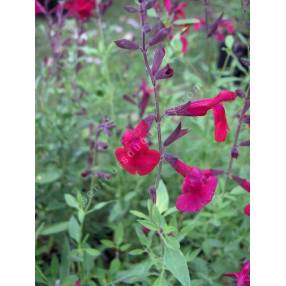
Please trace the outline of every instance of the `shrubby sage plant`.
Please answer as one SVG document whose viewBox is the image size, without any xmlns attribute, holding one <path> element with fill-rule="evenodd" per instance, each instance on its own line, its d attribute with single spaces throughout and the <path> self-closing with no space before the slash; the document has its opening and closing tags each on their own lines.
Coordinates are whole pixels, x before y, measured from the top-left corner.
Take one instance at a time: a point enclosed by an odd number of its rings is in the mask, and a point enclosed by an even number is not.
<svg viewBox="0 0 286 286">
<path fill-rule="evenodd" d="M 211 201 L 217 186 L 216 174 L 209 173 L 208 171 L 202 172 L 199 168 L 188 166 L 173 156 L 166 153 L 166 147 L 188 133 L 180 131 L 181 123 L 165 143 L 162 141 L 161 126 L 161 120 L 163 116 L 160 111 L 159 85 L 158 80 L 171 78 L 174 73 L 172 67 L 168 64 L 161 69 L 161 65 L 165 56 L 165 49 L 161 46 L 163 41 L 168 37 L 171 32 L 171 28 L 163 26 L 159 23 L 152 28 L 147 21 L 147 10 L 156 6 L 156 1 L 140 1 L 139 7 L 131 6 L 127 6 L 126 10 L 131 13 L 139 13 L 141 18 L 142 42 L 141 44 L 125 39 L 121 39 L 114 42 L 120 48 L 128 50 L 137 50 L 142 53 L 146 70 L 154 89 L 155 101 L 155 116 L 150 115 L 147 119 L 141 121 L 135 129 L 131 130 L 127 129 L 122 137 L 122 143 L 124 147 L 117 148 L 115 152 L 116 157 L 119 162 L 126 171 L 132 174 L 148 175 L 159 163 L 155 185 L 156 189 L 161 178 L 162 164 L 164 160 L 168 161 L 178 173 L 185 177 L 185 179 L 182 189 L 183 195 L 179 196 L 176 206 L 178 210 L 186 212 L 196 212 Z M 229 128 L 227 121 L 223 102 L 234 101 L 237 97 L 236 92 L 225 90 L 221 90 L 218 95 L 213 98 L 190 101 L 180 106 L 173 107 L 168 109 L 164 112 L 164 116 L 205 116 L 209 110 L 212 110 L 214 119 L 215 129 L 215 140 L 218 142 L 225 142 Z M 157 127 L 158 151 L 154 150 L 149 150 L 148 145 L 145 140 L 152 123 L 150 117 L 155 119 Z M 169 14 L 173 11 L 186 18 L 183 9 L 184 5 L 173 9 L 171 3 L 165 0 L 165 7 Z M 149 64 L 148 54 L 149 50 L 156 45 L 161 45 L 155 49 L 152 66 Z"/>
<path fill-rule="evenodd" d="M 222 0 L 210 1 L 144 0 L 135 1 L 87 0 L 66 0 L 55 3 L 48 0 L 35 0 L 35 13 L 40 16 L 37 32 L 46 31 L 46 39 L 39 48 L 37 86 L 37 166 L 36 183 L 37 187 L 36 216 L 36 285 L 59 286 L 168 285 L 199 286 L 210 285 L 217 286 L 232 282 L 241 286 L 250 284 L 250 263 L 248 259 L 248 228 L 250 211 L 246 192 L 250 192 L 246 155 L 250 142 L 247 135 L 250 125 L 249 107 L 250 101 L 247 68 L 248 63 L 247 55 L 239 58 L 235 52 L 237 42 L 245 40 L 237 20 L 240 3 L 225 4 Z M 218 45 L 228 55 L 221 68 L 216 65 Z M 243 74 L 239 80 L 233 69 L 239 69 Z M 131 25 L 135 32 L 126 31 Z M 121 11 L 124 4 L 126 13 Z"/>
<path fill-rule="evenodd" d="M 242 96 L 241 91 L 221 90 L 215 97 L 192 100 L 179 106 L 169 108 L 162 113 L 160 108 L 159 85 L 158 81 L 171 78 L 175 72 L 169 63 L 161 68 L 165 55 L 165 50 L 162 44 L 165 39 L 171 37 L 172 27 L 164 25 L 160 22 L 152 26 L 148 23 L 148 9 L 154 8 L 159 9 L 157 1 L 140 0 L 138 6 L 127 6 L 126 11 L 130 13 L 139 13 L 141 21 L 141 43 L 124 39 L 114 41 L 119 48 L 131 51 L 140 51 L 143 57 L 146 71 L 154 89 L 155 109 L 155 115 L 150 115 L 144 119 L 133 129 L 127 129 L 122 136 L 122 147 L 115 149 L 115 156 L 123 168 L 130 174 L 145 176 L 152 172 L 158 164 L 155 184 L 148 190 L 156 212 L 157 193 L 161 179 L 162 166 L 164 161 L 168 162 L 178 174 L 184 177 L 182 185 L 182 194 L 176 199 L 176 208 L 181 212 L 191 213 L 200 211 L 211 202 L 217 188 L 218 182 L 217 176 L 225 174 L 249 192 L 249 182 L 231 174 L 233 159 L 238 157 L 237 143 L 239 130 L 246 113 L 249 99 L 245 99 L 244 106 L 239 118 L 239 124 L 231 154 L 231 159 L 227 171 L 211 169 L 201 169 L 195 166 L 189 166 L 175 156 L 166 152 L 166 148 L 180 138 L 188 133 L 188 129 L 182 129 L 181 121 L 176 128 L 163 143 L 161 128 L 163 116 L 173 116 L 192 117 L 205 116 L 211 109 L 214 120 L 214 137 L 216 142 L 224 143 L 227 138 L 229 129 L 224 104 L 226 102 L 231 102 Z M 212 36 L 219 42 L 225 41 L 225 33 L 231 34 L 235 32 L 231 19 L 223 19 L 221 15 L 212 26 L 207 27 L 208 37 Z M 174 7 L 171 1 L 164 1 L 164 6 L 168 14 L 174 21 L 186 18 L 184 10 L 186 3 L 181 3 Z M 146 139 L 154 119 L 157 131 L 158 150 L 149 149 Z M 155 230 L 165 243 L 164 231 L 150 223 L 144 215 L 134 211 L 133 213 L 139 217 L 146 218 L 146 221 L 139 221 L 144 227 L 144 232 L 147 236 L 148 230 Z M 242 283 L 249 283 L 248 262 L 242 271 L 243 274 L 225 274 L 225 276 L 236 277 L 240 282 L 236 285 L 245 285 Z M 197 18 L 193 23 L 195 31 L 199 31 L 204 25 L 208 25 L 206 20 Z M 183 55 L 187 50 L 187 41 L 182 33 L 181 39 Z M 189 280 L 183 281 L 178 277 L 173 269 L 169 267 L 169 271 L 184 285 L 189 285 Z M 153 54 L 152 66 L 149 62 L 150 50 L 157 45 Z M 141 116 L 143 115 L 150 95 L 146 96 L 143 111 L 141 106 Z M 245 214 L 249 216 L 249 204 L 244 209 Z M 166 243 L 165 256 L 171 245 Z M 191 24 L 186 21 L 177 22 L 177 24 Z M 151 207 L 151 222 L 153 209 Z M 179 248 L 171 246 L 172 250 Z M 146 90 L 145 80 L 143 89 Z"/>
</svg>

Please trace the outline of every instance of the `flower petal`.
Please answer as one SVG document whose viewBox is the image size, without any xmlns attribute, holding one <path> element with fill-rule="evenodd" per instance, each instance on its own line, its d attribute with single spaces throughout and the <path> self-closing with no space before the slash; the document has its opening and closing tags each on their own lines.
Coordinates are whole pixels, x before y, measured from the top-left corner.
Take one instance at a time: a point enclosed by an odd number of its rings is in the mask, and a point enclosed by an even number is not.
<svg viewBox="0 0 286 286">
<path fill-rule="evenodd" d="M 186 190 L 187 185 L 191 186 L 191 179 L 189 176 L 185 178 L 183 185 L 183 189 L 184 193 L 180 195 L 177 199 L 176 203 L 176 207 L 179 211 L 184 212 L 195 212 L 199 211 L 212 200 L 214 194 L 217 186 L 217 178 L 213 176 L 208 178 L 206 183 L 202 184 L 203 185 L 199 188 L 194 190 L 190 189 L 187 193 L 187 188 Z"/>
<path fill-rule="evenodd" d="M 164 6 L 166 10 L 168 13 L 169 15 L 171 13 L 172 9 L 172 0 L 164 0 Z"/>
<path fill-rule="evenodd" d="M 170 154 L 165 154 L 164 158 L 178 173 L 184 177 L 188 175 L 189 174 L 192 167 L 189 166 L 182 161 L 180 160 L 176 157 Z"/>
<path fill-rule="evenodd" d="M 247 204 L 244 209 L 244 212 L 246 216 L 250 216 L 250 204 Z"/>
<path fill-rule="evenodd" d="M 134 158 L 134 165 L 138 174 L 142 176 L 149 174 L 156 166 L 159 163 L 160 159 L 160 153 L 156 150 L 148 150 L 143 153 L 138 153 Z"/>
<path fill-rule="evenodd" d="M 227 136 L 228 132 L 228 125 L 226 117 L 225 110 L 222 104 L 219 104 L 214 107 L 213 108 L 214 123 L 215 127 L 214 128 L 215 136 L 215 140 L 218 142 L 224 142 Z"/>
<path fill-rule="evenodd" d="M 118 147 L 120 148 L 116 148 L 115 153 L 116 158 L 121 165 L 128 173 L 132 174 L 136 174 L 136 170 L 135 165 L 134 165 L 132 156 L 131 156 L 127 153 L 123 147 Z"/>
<path fill-rule="evenodd" d="M 182 46 L 181 50 L 182 54 L 186 54 L 188 50 L 188 43 L 187 39 L 183 34 L 182 36 L 181 34 L 180 39 Z"/>
</svg>

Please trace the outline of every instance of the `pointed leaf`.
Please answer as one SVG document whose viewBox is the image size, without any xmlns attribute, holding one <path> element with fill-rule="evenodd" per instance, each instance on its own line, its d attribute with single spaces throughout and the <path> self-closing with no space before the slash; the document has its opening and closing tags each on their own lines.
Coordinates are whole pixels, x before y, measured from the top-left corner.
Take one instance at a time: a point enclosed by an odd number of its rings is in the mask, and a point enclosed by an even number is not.
<svg viewBox="0 0 286 286">
<path fill-rule="evenodd" d="M 166 267 L 180 283 L 184 286 L 191 286 L 191 282 L 188 268 L 186 260 L 184 256 L 180 250 L 176 250 L 166 247 L 165 246 L 164 261 Z"/>
<path fill-rule="evenodd" d="M 168 192 L 164 183 L 162 180 L 160 180 L 157 191 L 156 192 L 156 205 L 160 213 L 161 213 L 167 210 L 169 205 L 169 197 Z"/>
</svg>

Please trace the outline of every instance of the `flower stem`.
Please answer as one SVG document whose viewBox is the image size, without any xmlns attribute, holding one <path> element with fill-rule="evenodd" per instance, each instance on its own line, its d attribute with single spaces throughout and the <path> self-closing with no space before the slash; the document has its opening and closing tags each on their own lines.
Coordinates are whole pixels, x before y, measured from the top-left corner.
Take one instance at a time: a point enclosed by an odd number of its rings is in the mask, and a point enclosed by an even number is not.
<svg viewBox="0 0 286 286">
<path fill-rule="evenodd" d="M 157 126 L 157 130 L 158 144 L 160 155 L 160 160 L 157 173 L 155 184 L 156 190 L 157 188 L 161 177 L 162 167 L 162 160 L 163 148 L 161 130 L 161 123 L 160 104 L 159 95 L 158 91 L 157 82 L 155 78 L 152 73 L 148 59 L 147 55 L 146 40 L 146 35 L 144 30 L 145 20 L 145 14 L 146 12 L 141 2 L 140 9 L 141 22 L 142 34 L 142 46 L 141 51 L 144 59 L 144 63 L 148 74 L 151 80 L 154 89 L 155 99 L 156 120 Z"/>
<path fill-rule="evenodd" d="M 243 118 L 245 114 L 246 111 L 245 110 L 247 106 L 249 103 L 250 93 L 249 88 L 248 86 L 247 94 L 244 99 L 244 103 L 241 111 L 240 114 L 237 128 L 236 129 L 233 145 L 231 150 L 232 150 L 237 147 L 242 124 L 243 122 Z M 228 179 L 229 179 L 232 172 L 233 162 L 234 162 L 234 158 L 232 155 L 231 158 L 229 162 L 226 174 L 226 179 L 225 183 L 224 190 L 225 191 Z"/>
</svg>

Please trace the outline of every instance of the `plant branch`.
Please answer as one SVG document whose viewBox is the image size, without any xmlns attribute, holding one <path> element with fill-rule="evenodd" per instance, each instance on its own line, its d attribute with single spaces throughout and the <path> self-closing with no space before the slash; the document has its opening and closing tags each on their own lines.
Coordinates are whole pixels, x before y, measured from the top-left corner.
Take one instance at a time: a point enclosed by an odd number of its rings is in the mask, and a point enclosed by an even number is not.
<svg viewBox="0 0 286 286">
<path fill-rule="evenodd" d="M 146 40 L 146 34 L 144 30 L 145 20 L 145 13 L 146 13 L 142 3 L 141 2 L 140 9 L 141 22 L 142 36 L 142 46 L 141 51 L 144 59 L 144 63 L 148 74 L 151 80 L 154 89 L 155 97 L 156 120 L 157 126 L 157 130 L 158 144 L 160 155 L 160 160 L 157 174 L 155 184 L 156 190 L 157 188 L 161 177 L 162 167 L 162 160 L 163 148 L 161 130 L 161 117 L 160 110 L 159 95 L 158 91 L 157 82 L 155 78 L 152 73 L 148 59 L 147 55 Z"/>
<path fill-rule="evenodd" d="M 242 124 L 243 122 L 243 118 L 245 114 L 246 111 L 245 110 L 247 106 L 249 103 L 250 94 L 249 87 L 248 88 L 247 93 L 244 99 L 244 103 L 241 111 L 240 114 L 237 128 L 236 129 L 233 145 L 231 150 L 233 150 L 237 147 L 240 133 Z M 227 181 L 229 179 L 232 172 L 233 162 L 234 162 L 234 158 L 232 155 L 231 158 L 229 162 L 226 174 L 226 180 L 224 190 L 226 189 Z"/>
</svg>

